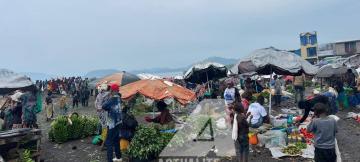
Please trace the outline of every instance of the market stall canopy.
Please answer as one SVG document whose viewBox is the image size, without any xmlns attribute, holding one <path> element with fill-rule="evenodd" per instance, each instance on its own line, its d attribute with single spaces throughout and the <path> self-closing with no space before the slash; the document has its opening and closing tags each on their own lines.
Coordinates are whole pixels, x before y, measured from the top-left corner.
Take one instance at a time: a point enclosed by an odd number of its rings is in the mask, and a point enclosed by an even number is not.
<svg viewBox="0 0 360 162">
<path fill-rule="evenodd" d="M 97 85 L 104 84 L 110 84 L 115 83 L 119 85 L 119 86 L 123 86 L 136 81 L 140 80 L 141 79 L 137 76 L 133 74 L 124 71 L 122 72 L 114 73 L 114 74 L 107 76 L 102 79 L 98 82 L 97 81 Z"/>
<path fill-rule="evenodd" d="M 16 90 L 22 90 L 26 91 L 27 90 L 32 90 L 36 88 L 30 78 L 24 75 L 16 73 L 10 70 L 6 69 L 0 69 L 0 94 L 6 94 L 12 92 Z"/>
<path fill-rule="evenodd" d="M 209 81 L 209 80 L 213 80 L 223 78 L 227 76 L 227 73 L 228 71 L 225 65 L 213 62 L 204 62 L 206 63 L 201 63 L 193 65 L 184 75 L 184 80 L 188 82 L 195 83 L 205 83 Z"/>
<path fill-rule="evenodd" d="M 300 75 L 304 73 L 310 75 L 315 75 L 318 69 L 318 68 L 294 53 L 277 49 L 273 47 L 268 47 L 270 48 L 265 48 L 256 50 L 252 53 L 246 58 L 239 61 L 232 70 L 233 70 L 233 73 L 241 74 L 245 73 L 256 72 L 260 75 L 269 75 L 273 73 L 273 72 L 280 75 Z"/>
<path fill-rule="evenodd" d="M 343 64 L 348 67 L 355 68 L 359 67 L 360 65 L 360 55 L 358 54 L 356 55 L 354 55 L 344 59 Z"/>
<path fill-rule="evenodd" d="M 316 75 L 316 77 L 322 78 L 337 77 L 338 77 L 346 73 L 348 68 L 343 65 L 338 63 L 335 64 L 328 64 L 321 67 L 318 71 Z"/>
<path fill-rule="evenodd" d="M 124 86 L 120 87 L 120 92 L 123 99 L 129 99 L 135 95 L 138 94 L 144 95 L 145 97 L 150 98 L 156 100 L 161 100 L 169 98 L 173 98 L 179 102 L 184 105 L 196 99 L 195 93 L 190 90 L 183 87 L 172 82 L 161 79 L 147 79 L 145 80 L 141 80 L 128 84 Z"/>
</svg>

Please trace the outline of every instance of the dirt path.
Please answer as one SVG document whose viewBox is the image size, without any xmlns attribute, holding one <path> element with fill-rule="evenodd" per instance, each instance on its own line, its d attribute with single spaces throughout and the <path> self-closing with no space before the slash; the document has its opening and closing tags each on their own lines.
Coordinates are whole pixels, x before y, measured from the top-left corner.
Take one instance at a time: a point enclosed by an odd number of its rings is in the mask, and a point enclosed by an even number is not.
<svg viewBox="0 0 360 162">
<path fill-rule="evenodd" d="M 70 162 L 101 162 L 106 161 L 106 151 L 101 151 L 100 146 L 96 146 L 91 143 L 92 137 L 85 138 L 80 140 L 70 141 L 63 144 L 57 144 L 48 140 L 48 134 L 50 127 L 50 122 L 46 122 L 45 110 L 38 115 L 38 122 L 40 125 L 43 135 L 41 149 L 42 147 L 42 155 L 41 159 L 42 159 L 46 162 L 65 162 L 63 161 Z M 81 107 L 74 109 L 70 108 L 68 112 L 77 112 L 82 115 L 95 115 L 94 101 L 94 97 L 91 97 L 91 101 L 89 103 L 89 107 Z M 57 103 L 57 99 L 55 99 L 55 111 L 57 116 L 59 111 Z"/>
<path fill-rule="evenodd" d="M 352 111 L 353 112 L 360 112 L 360 110 L 358 109 L 354 109 L 350 110 L 345 110 L 338 113 L 337 115 L 341 118 L 338 123 L 338 131 L 337 138 L 340 151 L 343 162 L 353 162 L 360 161 L 360 153 L 359 155 L 360 141 L 359 139 L 360 135 L 360 123 L 357 122 L 353 119 L 345 119 L 346 116 L 348 112 Z"/>
</svg>

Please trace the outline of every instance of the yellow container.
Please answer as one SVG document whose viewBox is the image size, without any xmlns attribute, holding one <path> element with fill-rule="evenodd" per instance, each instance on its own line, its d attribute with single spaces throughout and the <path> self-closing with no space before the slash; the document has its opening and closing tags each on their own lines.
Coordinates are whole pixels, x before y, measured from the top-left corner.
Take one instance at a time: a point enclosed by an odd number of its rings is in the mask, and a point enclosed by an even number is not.
<svg viewBox="0 0 360 162">
<path fill-rule="evenodd" d="M 128 149 L 129 145 L 129 141 L 127 139 L 121 138 L 120 141 L 120 147 L 121 151 L 124 151 Z"/>
<path fill-rule="evenodd" d="M 101 134 L 101 138 L 104 142 L 107 136 L 107 128 L 103 128 Z"/>
</svg>

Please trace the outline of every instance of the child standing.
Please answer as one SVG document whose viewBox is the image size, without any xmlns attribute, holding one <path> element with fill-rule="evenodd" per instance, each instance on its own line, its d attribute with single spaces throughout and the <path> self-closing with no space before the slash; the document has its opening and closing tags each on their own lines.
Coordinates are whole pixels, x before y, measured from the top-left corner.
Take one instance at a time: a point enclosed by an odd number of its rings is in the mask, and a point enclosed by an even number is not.
<svg viewBox="0 0 360 162">
<path fill-rule="evenodd" d="M 316 103 L 314 107 L 314 117 L 315 117 L 308 126 L 307 129 L 309 132 L 313 132 L 315 136 L 315 162 L 336 162 L 335 140 L 335 135 L 337 132 L 337 125 L 335 119 L 332 118 L 327 116 L 327 112 L 328 108 L 325 104 L 320 103 Z"/>
<path fill-rule="evenodd" d="M 59 103 L 60 107 L 59 106 L 62 115 L 67 115 L 68 106 L 67 105 L 67 98 L 64 94 L 60 99 L 60 105 Z"/>
<path fill-rule="evenodd" d="M 232 137 L 234 141 L 235 139 L 235 147 L 237 159 L 237 161 L 243 162 L 247 162 L 248 161 L 249 149 L 249 139 L 248 135 L 249 131 L 249 125 L 246 119 L 247 119 L 243 106 L 242 106 L 241 102 L 236 102 L 234 107 L 235 117 L 234 115 L 233 126 L 233 130 Z"/>
</svg>

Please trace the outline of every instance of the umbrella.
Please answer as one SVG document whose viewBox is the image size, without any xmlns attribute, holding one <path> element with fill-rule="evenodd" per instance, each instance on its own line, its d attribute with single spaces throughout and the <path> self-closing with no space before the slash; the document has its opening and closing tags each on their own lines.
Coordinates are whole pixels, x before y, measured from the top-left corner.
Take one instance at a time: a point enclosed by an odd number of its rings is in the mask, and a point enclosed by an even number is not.
<svg viewBox="0 0 360 162">
<path fill-rule="evenodd" d="M 103 78 L 99 81 L 98 80 L 97 85 L 104 84 L 110 84 L 115 83 L 119 85 L 119 86 L 123 86 L 136 81 L 140 80 L 141 79 L 137 76 L 133 74 L 123 71 L 123 72 L 114 73 L 114 74 L 107 76 Z"/>
<path fill-rule="evenodd" d="M 245 73 L 256 72 L 261 75 L 271 75 L 273 72 L 280 75 L 300 75 L 303 73 L 310 75 L 316 75 L 317 67 L 311 64 L 299 56 L 291 52 L 280 50 L 273 47 L 268 48 L 258 49 L 252 53 L 246 58 L 239 61 L 235 66 L 232 71 L 240 74 Z"/>
<path fill-rule="evenodd" d="M 347 67 L 342 65 L 343 64 L 334 63 L 336 64 L 328 64 L 321 67 L 318 71 L 316 75 L 316 77 L 323 78 L 336 77 L 346 73 L 347 71 Z"/>
<path fill-rule="evenodd" d="M 141 94 L 148 98 L 150 98 L 156 100 L 161 100 L 169 98 L 173 98 L 179 102 L 184 105 L 192 101 L 194 101 L 196 97 L 194 92 L 179 85 L 162 79 L 147 79 L 145 80 L 141 80 L 128 84 L 124 86 L 120 87 L 120 92 L 123 99 L 128 99 L 132 97 L 137 94 Z"/>
<path fill-rule="evenodd" d="M 25 91 L 30 90 L 34 90 L 35 88 L 34 84 L 33 83 L 30 78 L 24 75 L 16 73 L 10 70 L 6 69 L 0 69 L 0 94 L 6 94 L 12 92 L 16 90 L 21 90 Z"/>
<path fill-rule="evenodd" d="M 213 80 L 223 78 L 227 76 L 227 70 L 226 66 L 218 63 L 212 62 L 208 62 L 204 63 L 201 63 L 193 65 L 185 74 L 184 76 L 184 80 L 188 82 L 195 83 L 205 83 L 209 81 L 209 80 Z"/>
</svg>

